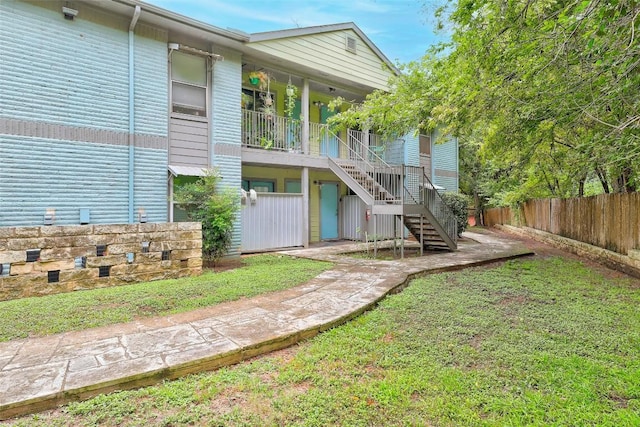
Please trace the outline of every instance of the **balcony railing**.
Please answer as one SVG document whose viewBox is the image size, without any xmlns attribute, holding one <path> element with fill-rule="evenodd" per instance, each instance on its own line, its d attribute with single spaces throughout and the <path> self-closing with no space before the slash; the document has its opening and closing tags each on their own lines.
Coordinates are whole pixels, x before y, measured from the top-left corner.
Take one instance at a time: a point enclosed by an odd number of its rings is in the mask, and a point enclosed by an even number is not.
<svg viewBox="0 0 640 427">
<path fill-rule="evenodd" d="M 301 134 L 301 124 L 300 120 L 296 120 L 285 117 L 248 110 L 242 110 L 242 139 L 243 145 L 248 147 L 282 151 L 301 152 L 302 147 Z"/>
</svg>

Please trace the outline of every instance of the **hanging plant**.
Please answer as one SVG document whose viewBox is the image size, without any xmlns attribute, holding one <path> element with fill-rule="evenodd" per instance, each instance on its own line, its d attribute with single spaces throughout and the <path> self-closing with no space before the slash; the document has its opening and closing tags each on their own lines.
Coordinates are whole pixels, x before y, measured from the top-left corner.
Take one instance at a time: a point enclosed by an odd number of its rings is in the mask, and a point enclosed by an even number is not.
<svg viewBox="0 0 640 427">
<path fill-rule="evenodd" d="M 248 74 L 248 78 L 250 83 L 254 86 L 258 86 L 259 89 L 263 91 L 268 87 L 271 79 L 271 76 L 267 72 L 261 71 L 254 71 Z"/>
<path fill-rule="evenodd" d="M 291 83 L 291 79 L 290 77 L 286 88 L 285 114 L 291 119 L 293 115 L 295 108 L 295 103 L 298 90 L 296 86 Z"/>
<path fill-rule="evenodd" d="M 263 73 L 258 71 L 254 71 L 250 73 L 249 73 L 248 77 L 250 84 L 255 85 L 253 86 L 258 86 L 261 80 L 261 76 Z"/>
</svg>

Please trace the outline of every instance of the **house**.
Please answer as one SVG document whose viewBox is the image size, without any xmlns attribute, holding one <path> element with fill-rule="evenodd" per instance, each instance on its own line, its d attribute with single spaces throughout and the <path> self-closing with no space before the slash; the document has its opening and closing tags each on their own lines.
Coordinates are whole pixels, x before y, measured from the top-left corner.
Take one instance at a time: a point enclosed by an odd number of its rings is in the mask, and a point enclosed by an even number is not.
<svg viewBox="0 0 640 427">
<path fill-rule="evenodd" d="M 164 222 L 181 220 L 184 214 L 172 204 L 174 188 L 203 174 L 204 168 L 218 168 L 224 186 L 247 191 L 233 234 L 233 253 L 263 250 L 338 238 L 360 238 L 363 227 L 387 234 L 403 225 L 427 245 L 455 249 L 455 222 L 443 208 L 436 187 L 457 192 L 457 140 L 436 146 L 431 136 L 406 135 L 394 141 L 383 141 L 371 128 L 333 132 L 325 123 L 334 113 L 328 104 L 339 95 L 352 103 L 361 102 L 370 91 L 387 88 L 387 79 L 398 70 L 355 24 L 347 23 L 252 34 L 219 28 L 137 0 L 0 1 L 0 40 L 3 46 L 0 76 L 0 227 L 42 225 L 45 216 L 58 225 L 88 223 Z"/>
</svg>

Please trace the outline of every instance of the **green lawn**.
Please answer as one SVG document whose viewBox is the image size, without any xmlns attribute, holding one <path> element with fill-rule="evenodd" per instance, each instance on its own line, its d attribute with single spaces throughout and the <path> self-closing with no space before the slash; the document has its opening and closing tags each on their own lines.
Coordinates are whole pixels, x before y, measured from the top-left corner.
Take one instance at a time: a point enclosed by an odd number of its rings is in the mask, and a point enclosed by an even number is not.
<svg viewBox="0 0 640 427">
<path fill-rule="evenodd" d="M 388 297 L 374 310 L 294 348 L 213 372 L 194 375 L 143 389 L 110 394 L 16 421 L 16 425 L 79 426 L 89 425 L 160 426 L 197 425 L 220 426 L 548 426 L 639 426 L 640 418 L 640 281 L 608 275 L 570 259 L 518 259 L 501 265 L 440 274 L 414 280 L 402 293 Z"/>
<path fill-rule="evenodd" d="M 0 342 L 31 336 L 38 336 L 131 321 L 135 319 L 184 312 L 236 299 L 289 288 L 305 282 L 331 267 L 330 263 L 320 262 L 275 255 L 262 255 L 244 258 L 242 268 L 216 273 L 208 271 L 199 276 L 84 291 L 0 302 Z"/>
</svg>

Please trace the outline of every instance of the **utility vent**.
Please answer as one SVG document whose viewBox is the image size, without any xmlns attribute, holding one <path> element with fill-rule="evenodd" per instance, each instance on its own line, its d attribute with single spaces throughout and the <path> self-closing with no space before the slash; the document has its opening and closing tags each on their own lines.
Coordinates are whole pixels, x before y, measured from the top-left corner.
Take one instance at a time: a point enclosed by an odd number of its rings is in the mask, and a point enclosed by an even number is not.
<svg viewBox="0 0 640 427">
<path fill-rule="evenodd" d="M 345 49 L 349 52 L 353 53 L 357 53 L 357 40 L 354 36 L 346 35 L 345 45 Z"/>
<path fill-rule="evenodd" d="M 48 283 L 55 283 L 59 282 L 60 272 L 60 270 L 53 270 L 47 272 L 48 279 Z"/>
<path fill-rule="evenodd" d="M 111 266 L 100 266 L 99 269 L 99 273 L 98 277 L 109 277 L 110 275 L 110 270 Z"/>
<path fill-rule="evenodd" d="M 40 256 L 40 249 L 34 249 L 30 250 L 26 250 L 26 262 L 35 262 L 39 260 Z"/>
<path fill-rule="evenodd" d="M 97 245 L 96 248 L 96 256 L 100 257 L 105 256 L 107 248 L 107 245 Z"/>
</svg>

